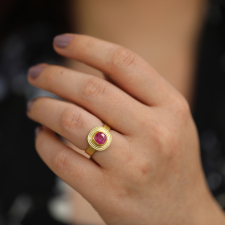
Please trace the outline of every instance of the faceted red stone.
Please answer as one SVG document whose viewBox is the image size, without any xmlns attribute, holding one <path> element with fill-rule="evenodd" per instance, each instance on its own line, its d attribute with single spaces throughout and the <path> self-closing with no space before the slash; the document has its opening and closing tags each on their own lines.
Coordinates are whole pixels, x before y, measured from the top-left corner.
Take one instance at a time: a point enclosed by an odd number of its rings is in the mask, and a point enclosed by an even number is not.
<svg viewBox="0 0 225 225">
<path fill-rule="evenodd" d="M 107 138 L 107 137 L 104 133 L 100 132 L 99 132 L 95 135 L 94 139 L 97 143 L 102 145 L 103 144 L 106 142 Z"/>
</svg>

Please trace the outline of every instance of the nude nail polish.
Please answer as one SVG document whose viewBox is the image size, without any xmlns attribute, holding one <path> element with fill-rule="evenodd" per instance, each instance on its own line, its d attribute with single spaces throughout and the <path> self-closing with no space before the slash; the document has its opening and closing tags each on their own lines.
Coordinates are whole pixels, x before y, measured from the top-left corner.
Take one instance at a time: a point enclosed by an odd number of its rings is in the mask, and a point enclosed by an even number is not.
<svg viewBox="0 0 225 225">
<path fill-rule="evenodd" d="M 43 69 L 45 67 L 38 65 L 36 66 L 29 67 L 31 68 L 28 70 L 28 76 L 29 76 L 34 79 L 36 79 L 39 75 Z"/>
<path fill-rule="evenodd" d="M 72 40 L 72 36 L 64 35 L 59 35 L 55 37 L 53 43 L 54 41 L 54 43 L 57 47 L 62 48 L 67 47 L 71 40 Z"/>
</svg>

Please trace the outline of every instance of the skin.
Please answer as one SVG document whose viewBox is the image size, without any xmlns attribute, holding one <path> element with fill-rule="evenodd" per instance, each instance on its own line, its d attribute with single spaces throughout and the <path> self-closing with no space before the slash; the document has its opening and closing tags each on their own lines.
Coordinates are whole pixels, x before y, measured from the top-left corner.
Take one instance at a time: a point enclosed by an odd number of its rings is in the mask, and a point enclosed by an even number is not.
<svg viewBox="0 0 225 225">
<path fill-rule="evenodd" d="M 206 13 L 207 5 L 207 0 L 190 0 L 186 1 L 174 0 L 164 1 L 166 0 L 118 0 L 120 1 L 110 0 L 106 1 L 102 0 L 97 0 L 93 1 L 87 0 L 70 0 L 68 10 L 70 17 L 71 30 L 75 33 L 84 34 L 106 40 L 123 46 L 137 53 L 149 63 L 174 87 L 186 98 L 191 108 L 194 109 L 195 79 L 195 65 L 197 60 L 199 38 Z M 71 190 L 71 197 L 74 208 L 72 215 L 75 224 L 105 224 L 87 201 L 78 193 Z M 98 76 L 102 76 L 101 72 L 85 64 L 72 60 L 66 60 L 66 65 L 71 68 Z M 72 148 L 73 144 L 66 142 Z"/>
<path fill-rule="evenodd" d="M 43 70 L 37 78 L 28 77 L 29 82 L 34 86 L 54 93 L 68 101 L 63 101 L 47 98 L 38 98 L 31 104 L 27 113 L 28 117 L 44 125 L 43 129 L 36 135 L 36 146 L 37 152 L 50 169 L 88 200 L 107 224 L 135 225 L 140 224 L 156 225 L 161 224 L 225 224 L 225 218 L 222 211 L 214 201 L 207 187 L 200 162 L 198 135 L 186 99 L 163 78 L 144 60 L 139 56 L 126 48 L 88 36 L 67 34 L 73 38 L 67 47 L 59 48 L 54 45 L 56 52 L 65 57 L 80 61 L 108 74 L 113 83 L 99 77 L 58 66 L 42 64 Z M 60 141 L 54 132 L 56 132 L 72 143 L 79 150 L 86 150 L 88 146 L 86 138 L 90 130 L 96 126 L 102 126 L 105 122 L 112 128 L 111 132 L 113 141 L 109 148 L 102 152 L 97 152 L 89 159 L 70 148 Z"/>
</svg>

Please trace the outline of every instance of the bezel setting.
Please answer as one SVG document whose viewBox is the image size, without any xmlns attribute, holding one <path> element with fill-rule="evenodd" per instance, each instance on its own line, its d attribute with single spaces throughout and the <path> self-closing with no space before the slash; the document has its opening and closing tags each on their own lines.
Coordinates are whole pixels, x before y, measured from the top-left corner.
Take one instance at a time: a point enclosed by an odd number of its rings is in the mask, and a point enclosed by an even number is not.
<svg viewBox="0 0 225 225">
<path fill-rule="evenodd" d="M 96 127 L 92 129 L 89 133 L 89 134 L 87 138 L 89 145 L 93 148 L 98 151 L 102 151 L 108 148 L 111 143 L 112 139 L 112 137 L 109 131 L 103 127 Z M 101 132 L 105 134 L 107 138 L 104 144 L 98 144 L 94 139 L 95 135 L 99 132 Z"/>
</svg>

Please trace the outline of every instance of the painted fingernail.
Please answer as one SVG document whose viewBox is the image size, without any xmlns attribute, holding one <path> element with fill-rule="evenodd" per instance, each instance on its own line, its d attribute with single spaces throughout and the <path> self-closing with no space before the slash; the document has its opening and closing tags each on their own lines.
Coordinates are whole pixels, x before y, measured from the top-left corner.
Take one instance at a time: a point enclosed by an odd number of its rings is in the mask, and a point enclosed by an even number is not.
<svg viewBox="0 0 225 225">
<path fill-rule="evenodd" d="M 37 137 L 39 133 L 43 130 L 43 127 L 42 126 L 38 126 L 37 128 L 36 126 L 35 133 L 35 139 Z"/>
<path fill-rule="evenodd" d="M 31 100 L 27 103 L 27 111 L 28 113 L 31 109 L 34 102 L 37 98 L 35 98 Z"/>
<path fill-rule="evenodd" d="M 54 43 L 57 47 L 62 48 L 67 47 L 71 40 L 72 40 L 72 36 L 64 35 L 57 35 L 54 39 L 53 43 L 54 41 Z"/>
<path fill-rule="evenodd" d="M 29 76 L 34 79 L 37 78 L 43 69 L 45 67 L 39 65 L 35 66 L 30 67 L 29 71 L 28 69 L 28 76 Z"/>
</svg>

